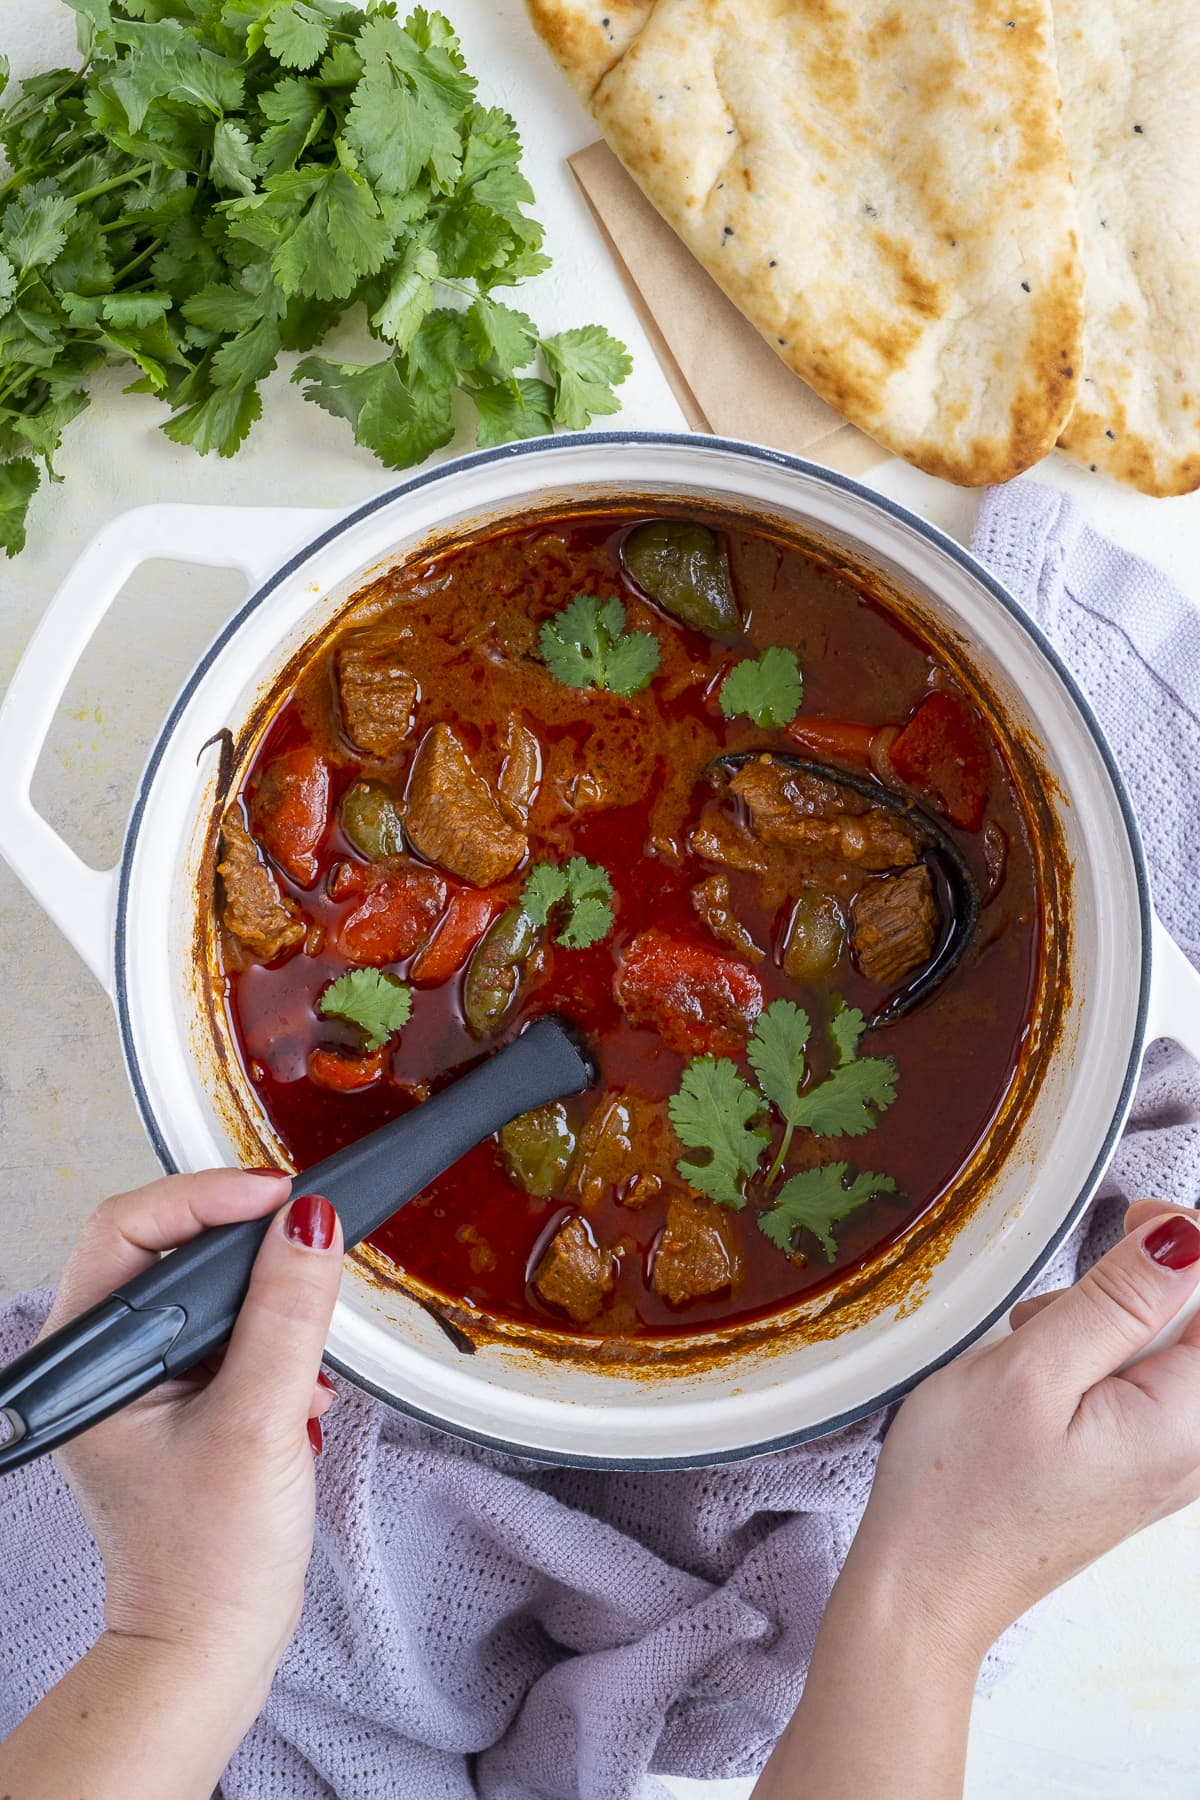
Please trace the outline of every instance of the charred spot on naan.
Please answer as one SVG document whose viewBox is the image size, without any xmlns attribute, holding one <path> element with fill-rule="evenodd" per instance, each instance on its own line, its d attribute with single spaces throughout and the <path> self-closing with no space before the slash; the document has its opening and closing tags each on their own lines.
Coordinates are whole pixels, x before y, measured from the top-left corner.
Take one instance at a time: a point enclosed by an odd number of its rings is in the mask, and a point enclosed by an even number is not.
<svg viewBox="0 0 1200 1800">
<path fill-rule="evenodd" d="M 562 4 L 560 0 L 527 0 L 527 8 L 536 30 L 565 71 L 585 105 L 607 73 L 624 56 L 654 10 L 657 0 L 584 0 L 583 4 Z"/>
</svg>

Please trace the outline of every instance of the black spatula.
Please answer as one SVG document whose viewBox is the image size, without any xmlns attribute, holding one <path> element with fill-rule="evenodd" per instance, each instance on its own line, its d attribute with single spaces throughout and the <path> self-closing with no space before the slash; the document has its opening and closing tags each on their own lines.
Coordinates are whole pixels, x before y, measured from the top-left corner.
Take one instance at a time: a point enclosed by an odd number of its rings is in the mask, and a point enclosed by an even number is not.
<svg viewBox="0 0 1200 1800">
<path fill-rule="evenodd" d="M 0 1371 L 0 1437 L 6 1419 L 10 1435 L 0 1446 L 0 1472 L 11 1470 L 72 1438 L 168 1378 L 182 1374 L 227 1340 L 245 1295 L 253 1261 L 271 1220 L 266 1218 L 210 1229 L 164 1258 Z M 410 1112 L 304 1172 L 303 1190 L 324 1195 L 339 1213 L 347 1250 L 361 1240 L 478 1142 L 523 1112 L 588 1088 L 596 1073 L 583 1041 L 557 1017 L 547 1015 L 532 1024 L 508 1046 Z"/>
</svg>

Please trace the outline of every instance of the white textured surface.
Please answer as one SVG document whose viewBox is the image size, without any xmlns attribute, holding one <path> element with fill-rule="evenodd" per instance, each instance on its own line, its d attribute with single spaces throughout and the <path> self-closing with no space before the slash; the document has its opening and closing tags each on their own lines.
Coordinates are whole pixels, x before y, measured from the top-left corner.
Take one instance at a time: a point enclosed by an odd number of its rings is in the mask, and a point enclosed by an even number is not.
<svg viewBox="0 0 1200 1800">
<path fill-rule="evenodd" d="M 968 1800 L 1008 1800 L 1019 1794 L 1062 1800 L 1195 1800 L 1200 1793 L 1200 1737 L 1195 1724 L 1194 1671 L 1200 1660 L 1200 1514 L 1193 1510 L 1118 1551 L 1059 1595 L 1023 1668 L 975 1709 Z M 0 1206 L 3 1210 L 0 1295 L 54 1276 L 84 1214 L 105 1193 L 156 1173 L 126 1089 L 110 1009 L 95 984 L 5 869 L 0 868 Z M 114 513 L 149 499 L 349 504 L 387 485 L 387 474 L 353 445 L 343 425 L 302 402 L 283 371 L 272 379 L 265 419 L 234 463 L 204 460 L 160 437 L 154 402 L 124 395 L 110 376 L 93 410 L 73 428 L 60 464 L 67 481 L 39 497 L 31 523 L 31 546 L 15 564 L 0 564 L 0 681 L 6 682 L 49 593 L 92 534 Z M 35 798 L 80 852 L 100 866 L 115 860 L 134 782 L 154 728 L 195 657 L 240 596 L 236 579 L 158 565 L 139 572 L 79 666 L 39 772 Z M 677 428 L 681 419 L 562 158 L 595 135 L 532 38 L 519 0 L 462 0 L 452 11 L 488 98 L 517 115 L 555 269 L 528 289 L 522 303 L 550 330 L 599 318 L 631 345 L 636 361 L 621 420 L 644 428 Z M 1071 489 L 1100 528 L 1157 561 L 1200 601 L 1200 498 L 1156 503 L 1121 492 L 1056 458 L 1044 477 Z M 0 46 L 21 73 L 69 59 L 73 46 L 72 19 L 54 0 L 0 0 Z M 975 499 L 892 463 L 876 473 L 874 484 L 966 539 L 974 515 Z M 749 1783 L 677 1783 L 675 1791 L 694 1800 L 741 1800 Z"/>
</svg>

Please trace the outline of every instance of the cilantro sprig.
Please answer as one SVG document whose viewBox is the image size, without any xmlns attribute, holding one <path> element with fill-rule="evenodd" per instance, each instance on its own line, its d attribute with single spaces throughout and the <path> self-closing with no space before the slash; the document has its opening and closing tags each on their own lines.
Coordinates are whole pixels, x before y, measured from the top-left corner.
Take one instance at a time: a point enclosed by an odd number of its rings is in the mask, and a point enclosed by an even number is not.
<svg viewBox="0 0 1200 1800">
<path fill-rule="evenodd" d="M 412 1000 L 409 988 L 396 976 L 366 967 L 350 970 L 333 981 L 320 997 L 319 1009 L 323 1016 L 335 1016 L 359 1027 L 364 1033 L 364 1050 L 369 1053 L 379 1049 L 407 1023 L 411 1014 Z"/>
<path fill-rule="evenodd" d="M 545 927 L 553 914 L 557 923 L 556 941 L 568 949 L 584 949 L 600 941 L 612 928 L 614 921 L 611 882 L 606 869 L 576 855 L 562 865 L 544 861 L 534 865 L 526 879 L 521 896 L 521 907 L 536 926 Z"/>
<path fill-rule="evenodd" d="M 834 1064 L 825 1079 L 810 1085 L 807 1057 L 811 1028 L 807 1013 L 792 1002 L 781 998 L 758 1014 L 745 1052 L 758 1084 L 748 1082 L 730 1059 L 701 1058 L 691 1062 L 667 1108 L 677 1135 L 687 1148 L 707 1152 L 706 1160 L 684 1157 L 675 1165 L 685 1181 L 717 1203 L 739 1209 L 747 1203 L 747 1187 L 759 1178 L 763 1154 L 771 1140 L 770 1121 L 774 1113 L 784 1125 L 779 1146 L 758 1190 L 768 1197 L 784 1166 L 797 1129 L 818 1137 L 857 1136 L 873 1128 L 895 1097 L 897 1071 L 893 1058 L 858 1057 L 858 1046 L 866 1027 L 862 1013 L 839 1002 L 827 1024 Z M 804 1228 L 817 1237 L 831 1262 L 837 1256 L 832 1227 L 876 1194 L 895 1192 L 895 1180 L 883 1174 L 851 1174 L 849 1163 L 839 1162 L 805 1170 L 784 1182 L 759 1218 L 760 1227 L 771 1240 L 790 1253 L 795 1234 Z"/>
<path fill-rule="evenodd" d="M 758 727 L 779 727 L 790 722 L 799 712 L 803 697 L 803 682 L 796 653 L 789 648 L 769 646 L 756 658 L 745 658 L 733 666 L 720 685 L 719 702 L 725 717 L 749 716 Z"/>
<path fill-rule="evenodd" d="M 21 549 L 40 463 L 52 481 L 65 427 L 89 405 L 91 381 L 103 364 L 127 364 L 135 391 L 156 395 L 171 411 L 162 428 L 174 442 L 231 457 L 262 414 L 261 383 L 284 356 L 311 352 L 356 307 L 383 353 L 344 361 L 306 354 L 292 372 L 308 399 L 351 424 L 356 441 L 392 468 L 409 467 L 452 438 L 457 394 L 470 399 L 481 446 L 587 423 L 618 408 L 614 390 L 631 368 L 625 348 L 595 324 L 545 336 L 531 318 L 495 295 L 548 267 L 512 118 L 481 103 L 449 22 L 418 6 L 402 24 L 390 3 L 300 0 L 67 0 L 76 12 L 84 66 L 21 81 L 0 111 L 0 258 L 0 543 L 11 556 Z"/>
<path fill-rule="evenodd" d="M 577 595 L 541 626 L 538 648 L 552 676 L 571 688 L 597 687 L 627 697 L 646 687 L 657 669 L 661 655 L 656 637 L 650 632 L 625 632 L 625 609 L 615 595 L 604 599 L 589 595 Z"/>
</svg>

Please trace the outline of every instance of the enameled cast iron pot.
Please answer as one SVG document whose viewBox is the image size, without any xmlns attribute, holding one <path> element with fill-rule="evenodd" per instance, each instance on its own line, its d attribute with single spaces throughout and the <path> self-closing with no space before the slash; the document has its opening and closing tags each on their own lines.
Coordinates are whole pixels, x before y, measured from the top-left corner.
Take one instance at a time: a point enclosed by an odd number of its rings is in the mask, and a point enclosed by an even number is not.
<svg viewBox="0 0 1200 1800">
<path fill-rule="evenodd" d="M 1016 734 L 1036 748 L 1042 796 L 1061 838 L 1056 1037 L 1016 1134 L 980 1202 L 961 1220 L 902 1304 L 859 1304 L 842 1329 L 814 1337 L 801 1331 L 690 1367 L 651 1363 L 631 1373 L 538 1354 L 498 1339 L 465 1357 L 417 1301 L 350 1262 L 329 1340 L 330 1362 L 394 1406 L 481 1442 L 562 1463 L 663 1468 L 736 1459 L 828 1432 L 893 1399 L 998 1319 L 1042 1267 L 1094 1193 L 1126 1117 L 1146 1043 L 1168 1035 L 1200 1055 L 1200 979 L 1153 916 L 1142 849 L 1126 788 L 1091 711 L 1051 647 L 997 582 L 959 546 L 914 515 L 830 471 L 769 450 L 704 437 L 602 433 L 540 440 L 468 456 L 416 476 L 349 513 L 153 505 L 120 516 L 85 551 L 46 612 L 0 710 L 0 850 L 113 997 L 130 1080 L 147 1132 L 165 1169 L 186 1169 L 245 1159 L 197 973 L 195 937 L 206 841 L 217 796 L 217 756 L 197 751 L 226 726 L 237 740 L 263 694 L 368 576 L 440 536 L 558 504 L 656 495 L 733 509 L 796 529 L 912 597 L 921 616 L 967 654 Z M 134 567 L 157 557 L 243 569 L 252 593 L 191 674 L 163 726 L 138 787 L 119 866 L 99 873 L 85 866 L 30 806 L 30 782 L 44 738 L 77 656 Z"/>
</svg>

